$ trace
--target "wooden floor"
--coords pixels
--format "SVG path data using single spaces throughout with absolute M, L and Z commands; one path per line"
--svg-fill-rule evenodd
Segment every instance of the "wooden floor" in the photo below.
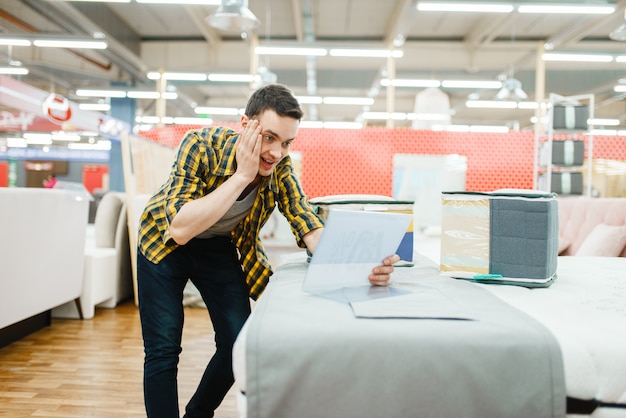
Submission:
M 132 301 L 112 309 L 97 309 L 95 317 L 91 320 L 53 319 L 52 325 L 12 344 L 0 349 L 0 416 L 13 418 L 26 417 L 99 418 L 145 417 L 142 388 L 143 349 L 138 311 Z M 213 332 L 206 308 L 186 308 L 186 317 L 183 338 L 183 347 L 179 367 L 179 397 L 182 410 L 195 389 L 203 370 L 214 351 Z M 232 389 L 216 413 L 216 418 L 238 418 L 234 391 Z

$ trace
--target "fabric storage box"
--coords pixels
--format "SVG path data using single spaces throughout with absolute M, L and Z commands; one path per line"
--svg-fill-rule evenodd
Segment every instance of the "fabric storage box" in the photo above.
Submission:
M 564 166 L 580 166 L 584 164 L 584 152 L 585 150 L 584 141 L 578 140 L 559 140 L 552 142 L 552 146 L 551 161 L 553 165 Z M 541 156 L 540 161 L 542 166 L 546 166 L 550 159 L 548 155 L 549 151 L 549 142 L 544 142 L 541 146 Z
M 556 193 L 564 195 L 581 195 L 583 192 L 583 174 L 580 172 L 550 172 L 551 178 L 550 191 Z M 546 173 L 539 176 L 539 185 L 542 190 L 546 190 Z
M 316 207 L 317 212 L 324 221 L 327 218 L 329 211 L 334 208 L 338 209 L 351 210 L 384 211 L 399 213 L 413 214 L 414 201 L 404 201 L 396 200 L 390 197 L 375 195 L 333 195 L 311 199 L 310 203 Z M 411 222 L 401 243 L 396 252 L 401 258 L 400 264 L 407 265 L 413 265 L 414 221 Z
M 555 280 L 558 254 L 558 205 L 555 193 L 543 193 L 524 190 L 520 191 L 484 193 L 472 192 L 442 192 L 442 225 L 440 271 L 444 275 L 490 283 L 512 284 L 530 287 L 547 287 Z
M 589 110 L 587 106 L 581 105 L 576 105 L 556 104 L 553 109 L 553 129 L 558 130 L 587 130 L 588 126 Z

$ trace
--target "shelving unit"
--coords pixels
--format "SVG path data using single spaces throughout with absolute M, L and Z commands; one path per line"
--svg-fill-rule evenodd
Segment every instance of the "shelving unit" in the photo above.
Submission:
M 594 94 L 571 96 L 566 97 L 551 93 L 548 101 L 540 102 L 536 113 L 535 134 L 534 189 L 562 194 L 584 195 L 591 196 L 592 183 L 593 139 L 591 122 L 594 118 Z M 569 179 L 569 185 L 564 191 L 561 183 L 557 188 L 553 182 L 553 174 L 558 174 L 561 179 L 565 178 Z M 581 186 L 579 190 L 572 186 L 572 179 L 581 178 Z M 559 155 L 555 155 L 554 147 L 557 142 L 561 146 Z M 583 176 L 585 157 L 586 155 L 586 175 Z M 558 123 L 555 128 L 555 116 Z M 554 110 L 559 110 L 557 115 Z

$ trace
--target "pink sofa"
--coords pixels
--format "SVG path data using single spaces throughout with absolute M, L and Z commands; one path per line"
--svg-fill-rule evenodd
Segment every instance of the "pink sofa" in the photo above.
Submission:
M 617 256 L 626 257 L 626 198 L 599 198 L 577 197 L 559 197 L 558 201 L 559 213 L 559 237 L 560 255 L 597 256 Z

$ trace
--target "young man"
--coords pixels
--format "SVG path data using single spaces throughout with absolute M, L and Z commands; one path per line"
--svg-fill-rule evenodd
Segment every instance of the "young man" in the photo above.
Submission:
M 262 293 L 272 272 L 259 237 L 260 230 L 276 205 L 288 220 L 299 246 L 314 251 L 324 225 L 306 198 L 294 173 L 288 153 L 290 144 L 295 140 L 302 112 L 297 101 L 286 87 L 274 84 L 263 87 L 252 94 L 241 120 L 241 133 L 222 127 L 210 127 L 188 132 L 182 140 L 168 179 L 148 202 L 141 218 L 139 231 L 137 271 L 139 306 L 145 352 L 144 371 L 144 398 L 148 417 L 179 417 L 177 389 L 177 366 L 180 352 L 183 323 L 183 291 L 188 279 L 192 281 L 200 293 L 208 309 L 215 333 L 216 352 L 208 364 L 195 393 L 187 405 L 185 417 L 211 417 L 234 382 L 232 367 L 232 346 L 250 311 L 249 296 L 256 300 Z M 395 263 L 400 258 L 394 255 L 384 260 L 383 265 L 375 268 L 369 278 L 372 285 L 387 285 Z

